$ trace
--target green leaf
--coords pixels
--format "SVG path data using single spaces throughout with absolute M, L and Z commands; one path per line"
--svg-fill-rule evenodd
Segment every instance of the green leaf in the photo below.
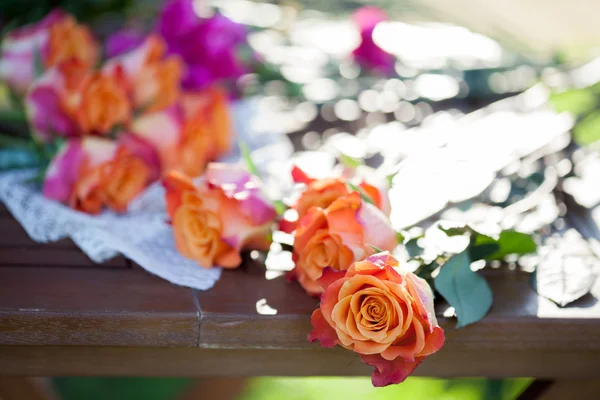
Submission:
M 37 167 L 40 165 L 40 161 L 35 152 L 25 149 L 0 149 L 0 171 L 5 171 L 17 169 L 21 169 Z
M 444 232 L 448 236 L 459 236 L 469 232 L 469 233 L 474 231 L 468 226 L 456 227 L 445 228 L 440 225 L 437 228 Z
M 370 247 L 377 253 L 379 253 L 383 252 L 383 250 L 373 245 L 368 244 L 366 244 Z
M 340 158 L 340 162 L 345 166 L 349 168 L 355 169 L 362 165 L 361 161 L 355 158 L 349 156 L 342 153 L 339 157 Z
M 405 239 L 405 235 L 404 234 L 400 232 L 396 232 L 396 236 L 398 244 L 399 243 L 403 243 Z
M 373 201 L 362 189 L 351 183 L 347 182 L 346 184 L 350 191 L 354 191 L 359 193 L 363 201 L 367 202 L 368 203 L 373 204 Z
M 23 111 L 19 110 L 11 109 L 0 109 L 0 121 L 9 122 L 26 122 L 26 115 Z
M 287 208 L 287 206 L 280 200 L 275 200 L 273 203 L 273 205 L 278 215 L 283 215 L 285 212 Z
M 251 155 L 251 153 L 248 147 L 244 142 L 240 141 L 239 143 L 239 147 L 244 161 L 248 170 L 252 175 L 259 176 L 258 171 L 255 165 L 252 160 Z
M 450 258 L 441 268 L 439 273 L 434 280 L 434 284 L 436 289 L 448 302 L 455 310 L 457 315 L 458 321 L 456 328 L 463 327 L 481 320 L 488 312 L 491 307 L 493 299 L 492 293 L 485 279 L 475 272 L 470 269 L 471 259 L 468 251 L 464 251 Z
M 419 238 L 412 238 L 405 244 L 405 248 L 408 253 L 409 257 L 412 258 L 417 257 L 423 254 L 424 250 L 424 249 L 417 244 Z
M 44 72 L 44 66 L 42 58 L 40 49 L 36 49 L 34 52 L 34 60 L 33 58 L 34 66 L 34 74 L 36 78 L 40 77 Z
M 575 142 L 581 146 L 585 146 L 594 143 L 600 139 L 600 111 L 596 111 L 590 114 L 589 114 L 579 122 L 576 125 L 573 130 L 573 135 Z
M 400 171 L 398 171 L 386 176 L 386 180 L 388 184 L 389 187 L 391 187 L 393 183 L 393 180 L 398 173 Z
M 494 254 L 500 250 L 499 244 L 490 242 L 491 243 L 485 243 L 477 245 L 470 245 L 468 248 L 470 257 L 472 261 L 475 261 L 483 259 L 490 259 L 489 257 Z
M 589 87 L 584 89 L 576 89 L 558 93 L 552 94 L 549 100 L 551 104 L 557 112 L 569 112 L 577 116 L 584 114 L 593 110 L 597 106 L 598 100 L 595 94 Z
M 537 246 L 531 235 L 515 231 L 506 230 L 500 233 L 498 239 L 494 239 L 486 235 L 478 234 L 472 242 L 472 246 L 479 246 L 493 244 L 495 244 L 500 248 L 492 253 L 483 258 L 487 260 L 500 260 L 508 255 L 513 254 L 521 255 L 536 252 Z
M 33 149 L 32 142 L 27 138 L 19 137 L 8 135 L 0 134 L 0 147 L 4 148 L 19 149 Z

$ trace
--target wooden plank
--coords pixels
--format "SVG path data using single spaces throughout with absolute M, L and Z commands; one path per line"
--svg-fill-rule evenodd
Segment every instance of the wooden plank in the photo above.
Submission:
M 40 245 L 32 240 L 23 228 L 18 221 L 16 221 L 10 214 L 5 216 L 0 216 L 0 225 L 2 229 L 0 232 L 0 247 L 4 248 L 19 247 L 39 247 Z M 65 248 L 77 248 L 74 242 L 68 239 L 64 239 L 59 241 L 45 244 L 46 247 Z
M 199 313 L 190 289 L 176 286 L 138 269 L 36 268 L 0 267 L 0 345 L 80 345 L 105 346 L 197 346 Z
M 69 239 L 64 239 L 57 242 L 49 243 L 37 243 L 32 240 L 18 222 L 10 215 L 0 216 L 0 261 L 0 267 L 9 266 L 37 266 L 54 267 L 58 266 L 87 267 L 99 268 L 116 267 L 126 268 L 130 266 L 129 262 L 122 256 L 116 257 L 101 264 L 95 263 L 90 259 Z
M 324 349 L 314 345 L 307 349 L 297 350 L 172 348 L 116 347 L 58 346 L 0 346 L 0 374 L 8 375 L 85 376 L 287 376 L 369 376 L 373 369 L 363 364 L 354 353 L 340 348 Z M 521 377 L 549 378 L 549 377 L 578 379 L 597 378 L 600 370 L 600 351 L 568 350 L 559 351 L 533 350 L 525 352 L 519 350 L 506 351 L 493 349 L 465 350 L 454 347 L 447 347 L 425 360 L 415 371 L 415 376 L 460 377 L 485 376 L 492 378 Z
M 600 304 L 596 299 L 600 294 L 600 280 L 595 286 L 593 293 L 569 307 L 561 309 L 549 300 L 537 296 L 529 284 L 530 274 L 504 269 L 484 271 L 493 290 L 495 301 L 489 315 L 476 324 L 458 330 L 454 329 L 455 319 L 443 317 L 449 306 L 443 302 L 439 302 L 436 307 L 439 321 L 446 331 L 447 346 L 464 349 L 528 350 L 533 349 L 559 350 L 563 349 L 600 350 Z M 286 283 L 283 277 L 270 280 L 265 280 L 265 268 L 257 261 L 253 261 L 234 271 L 224 271 L 220 280 L 211 291 L 197 292 L 202 315 L 199 344 L 204 347 L 302 349 L 308 348 L 307 335 L 311 328 L 309 317 L 319 302 L 307 296 L 296 283 Z M 276 311 L 276 315 L 262 315 L 256 305 L 264 303 Z
M 54 248 L 45 244 L 38 244 L 38 247 L 12 248 L 0 248 L 0 267 L 32 266 L 37 267 L 41 266 L 46 267 L 86 267 L 101 268 L 114 267 L 127 268 L 129 265 L 125 258 L 121 256 L 116 257 L 100 264 L 95 263 L 80 250 L 76 248 L 68 249 Z

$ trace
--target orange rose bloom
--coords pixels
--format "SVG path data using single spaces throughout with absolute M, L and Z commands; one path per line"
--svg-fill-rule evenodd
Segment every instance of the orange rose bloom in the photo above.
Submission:
M 306 214 L 310 207 L 315 207 L 326 208 L 336 200 L 341 197 L 346 196 L 349 192 L 345 183 L 337 179 L 323 179 L 319 180 L 315 180 L 308 184 L 307 188 L 299 198 L 296 204 L 296 209 L 300 218 Z
M 276 214 L 271 204 L 264 199 L 257 182 L 251 175 L 235 166 L 213 163 L 208 166 L 203 182 L 196 187 L 189 178 L 178 172 L 173 171 L 162 180 L 166 190 L 167 211 L 171 219 L 176 246 L 181 254 L 198 262 L 201 267 L 210 268 L 215 265 L 227 268 L 237 268 L 241 263 L 240 250 L 268 250 L 270 246 L 269 233 Z
M 126 123 L 129 121 L 131 110 L 125 91 L 117 84 L 113 78 L 99 74 L 96 74 L 88 80 L 81 94 L 81 101 L 78 107 L 77 114 L 79 123 L 83 132 L 93 132 L 103 134 L 107 134 L 117 125 Z
M 82 145 L 85 154 L 85 159 L 79 173 L 69 200 L 70 207 L 91 214 L 99 213 L 106 206 L 118 212 L 125 212 L 128 205 L 136 196 L 140 194 L 150 181 L 151 169 L 141 158 L 131 153 L 127 148 L 117 145 L 113 142 L 96 139 L 86 139 Z
M 105 74 L 118 78 L 129 95 L 135 108 L 147 112 L 154 112 L 162 110 L 176 103 L 180 97 L 180 83 L 183 73 L 184 65 L 178 56 L 172 55 L 165 57 L 167 47 L 161 37 L 152 33 L 141 45 L 129 52 L 109 60 L 103 68 Z
M 236 251 L 221 239 L 222 224 L 218 215 L 203 206 L 203 202 L 199 194 L 191 190 L 183 192 L 181 205 L 174 212 L 172 221 L 176 244 L 178 249 L 184 256 L 197 261 L 202 266 L 210 267 L 216 264 L 226 268 L 235 268 L 241 263 L 241 259 Z
M 180 170 L 185 174 L 193 177 L 200 176 L 203 172 L 207 164 L 211 159 L 215 146 L 214 139 L 211 134 L 210 128 L 203 117 L 199 115 L 195 118 L 186 122 L 183 129 L 182 140 L 179 147 L 179 156 L 177 162 Z
M 387 217 L 379 210 L 371 204 L 363 202 L 358 193 L 354 192 L 337 199 L 325 209 L 313 207 L 299 220 L 294 237 L 294 252 L 293 257 L 296 264 L 295 269 L 290 272 L 289 278 L 296 278 L 306 291 L 312 295 L 318 295 L 323 291 L 317 281 L 321 276 L 325 268 L 330 267 L 339 271 L 345 270 L 355 261 L 363 258 L 373 253 L 371 245 L 381 249 L 392 250 L 397 244 L 396 235 Z
M 183 71 L 183 66 L 180 60 L 174 56 L 161 61 L 156 61 L 145 66 L 140 72 L 136 79 L 134 95 L 134 103 L 144 109 L 144 111 L 151 112 L 163 109 L 175 103 L 178 99 L 180 95 L 180 82 Z
M 45 62 L 46 69 L 52 67 L 64 61 L 68 61 L 75 59 L 88 69 L 92 68 L 96 63 L 98 59 L 98 50 L 94 40 L 90 31 L 86 26 L 78 24 L 72 16 L 66 16 L 56 23 L 52 25 L 49 31 L 48 52 Z
M 102 189 L 105 204 L 110 208 L 116 211 L 121 212 L 126 211 L 128 205 L 136 196 L 142 192 L 149 182 L 151 173 L 149 166 L 139 157 L 131 154 L 124 148 L 120 148 L 114 160 L 107 164 L 102 166 L 102 175 L 103 179 L 100 185 Z
M 214 148 L 210 158 L 213 159 L 227 152 L 231 149 L 232 127 L 228 108 L 227 93 L 222 89 L 218 87 L 213 87 L 200 92 L 188 92 L 183 94 L 182 101 L 186 120 L 195 120 L 199 119 L 204 122 L 214 142 Z
M 332 347 L 337 344 L 359 354 L 365 363 L 376 367 L 371 379 L 374 386 L 384 386 L 394 383 L 400 383 L 412 372 L 425 357 L 438 351 L 443 345 L 445 339 L 443 330 L 439 326 L 435 317 L 433 306 L 433 293 L 426 282 L 412 273 L 402 273 L 397 270 L 398 261 L 387 252 L 383 252 L 353 264 L 345 273 L 328 270 L 319 281 L 324 289 L 319 309 L 315 310 L 311 319 L 313 330 L 309 335 L 309 341 L 319 340 L 323 347 Z
M 336 199 L 349 193 L 350 191 L 347 186 L 345 179 L 335 178 L 316 179 L 312 178 L 298 167 L 294 166 L 292 170 L 292 177 L 295 182 L 303 183 L 307 185 L 306 189 L 301 195 L 297 201 L 295 207 L 300 218 L 305 214 L 310 207 L 314 206 L 322 208 L 326 208 Z M 390 215 L 390 208 L 387 190 L 381 189 L 363 181 L 356 185 L 372 202 L 376 207 L 383 211 L 386 215 Z

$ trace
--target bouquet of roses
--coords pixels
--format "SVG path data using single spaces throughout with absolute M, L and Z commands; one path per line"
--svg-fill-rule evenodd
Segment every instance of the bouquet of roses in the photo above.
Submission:
M 15 105 L 22 104 L 27 121 L 30 139 L 23 146 L 35 149 L 39 161 L 44 195 L 86 213 L 98 213 L 105 207 L 120 212 L 153 181 L 173 170 L 192 176 L 201 176 L 207 163 L 220 157 L 232 148 L 232 134 L 227 87 L 245 71 L 245 66 L 237 54 L 246 39 L 245 28 L 219 15 L 203 19 L 191 11 L 192 1 L 176 0 L 167 3 L 161 13 L 154 32 L 133 37 L 120 31 L 100 46 L 88 27 L 79 23 L 71 16 L 59 10 L 54 11 L 37 23 L 19 28 L 7 34 L 2 43 L 0 62 L 0 78 L 16 97 Z M 106 48 L 107 59 L 101 60 L 101 46 Z M 11 144 L 19 143 L 13 137 Z

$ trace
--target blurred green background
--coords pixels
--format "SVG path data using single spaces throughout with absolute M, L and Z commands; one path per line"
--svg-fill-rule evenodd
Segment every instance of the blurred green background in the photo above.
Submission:
M 526 378 L 498 380 L 491 380 L 479 378 L 465 379 L 441 379 L 410 377 L 403 384 L 381 388 L 373 388 L 368 377 L 349 378 L 327 377 L 314 378 L 254 378 L 249 380 L 247 385 L 238 398 L 242 400 L 276 400 L 280 399 L 299 400 L 341 400 L 354 399 L 387 400 L 397 399 L 408 400 L 438 399 L 443 400 L 506 400 L 515 399 L 532 381 Z M 55 378 L 54 387 L 64 400 L 169 400 L 182 398 L 197 381 L 183 378 Z M 217 399 L 214 394 L 210 397 L 192 397 L 200 399 Z

